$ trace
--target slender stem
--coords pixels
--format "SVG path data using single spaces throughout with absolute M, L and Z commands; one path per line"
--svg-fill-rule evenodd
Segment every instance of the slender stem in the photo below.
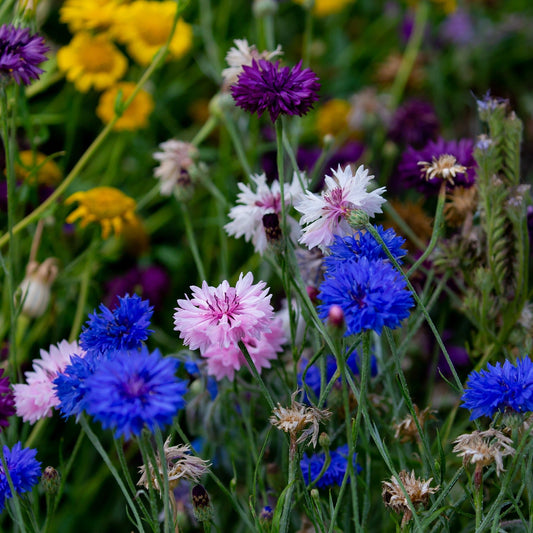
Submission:
M 226 128 L 229 133 L 239 161 L 247 176 L 250 176 L 252 172 L 246 156 L 242 142 L 240 137 L 237 133 L 234 122 L 223 113 L 223 118 L 224 124 Z
M 194 137 L 191 142 L 194 146 L 198 147 L 208 136 L 214 129 L 218 124 L 218 117 L 211 115 Z
M 245 358 L 254 377 L 257 381 L 272 411 L 275 407 L 275 405 L 271 395 L 267 388 L 256 367 L 245 345 L 242 341 L 239 341 L 238 345 Z
M 285 497 L 280 521 L 279 532 L 284 533 L 288 531 L 290 523 L 291 511 L 293 500 L 293 495 L 295 486 L 297 467 L 299 463 L 297 449 L 294 449 L 292 441 L 290 445 L 291 446 L 289 454 L 289 465 L 288 476 L 287 491 Z
M 168 474 L 167 462 L 165 454 L 164 445 L 160 429 L 157 428 L 155 435 L 158 453 L 160 459 L 163 481 L 163 494 L 162 494 L 164 509 L 165 525 L 165 532 L 171 533 L 175 530 L 173 517 L 173 513 L 170 512 L 170 492 Z
M 283 123 L 281 118 L 278 118 L 275 123 L 277 152 L 277 161 L 278 179 L 280 187 L 281 218 L 281 224 L 282 234 L 284 237 L 284 242 L 286 242 L 288 237 L 287 231 L 286 208 L 285 202 L 284 179 L 283 136 Z
M 90 427 L 83 413 L 79 418 L 80 425 L 87 436 L 104 461 L 114 478 L 122 492 L 135 518 L 137 527 L 138 527 L 139 531 L 143 531 L 142 522 L 137 509 L 122 479 L 96 435 Z
M 20 504 L 17 491 L 15 490 L 9 469 L 8 469 L 4 452 L 3 446 L 0 446 L 0 456 L 3 472 L 7 480 L 12 497 L 13 504 L 16 517 L 18 525 L 23 533 L 26 531 L 25 523 L 24 522 L 22 516 Z
M 179 201 L 179 204 L 182 211 L 183 219 L 185 226 L 187 237 L 193 258 L 199 275 L 201 280 L 206 280 L 205 269 L 199 251 L 194 233 L 190 215 L 187 207 L 184 202 Z

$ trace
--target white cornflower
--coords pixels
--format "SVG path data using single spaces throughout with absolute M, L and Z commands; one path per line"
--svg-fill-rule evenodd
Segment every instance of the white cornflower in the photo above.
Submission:
M 331 168 L 333 176 L 325 176 L 325 189 L 320 196 L 307 191 L 304 197 L 296 203 L 295 208 L 304 215 L 300 219 L 300 225 L 309 224 L 304 228 L 300 243 L 307 245 L 309 249 L 318 246 L 323 249 L 332 243 L 336 235 L 343 237 L 354 233 L 345 218 L 353 210 L 360 210 L 370 217 L 382 212 L 381 206 L 386 200 L 381 196 L 385 191 L 385 186 L 367 193 L 367 188 L 373 176 L 368 174 L 368 170 L 361 165 L 354 175 L 350 165 L 343 170 L 340 165 L 336 171 Z
M 247 242 L 253 242 L 255 251 L 262 254 L 267 247 L 267 239 L 263 223 L 263 215 L 273 213 L 281 216 L 281 195 L 279 182 L 275 180 L 269 187 L 267 183 L 265 174 L 249 176 L 255 185 L 255 191 L 249 186 L 242 183 L 237 184 L 241 191 L 237 197 L 237 205 L 230 210 L 229 218 L 233 220 L 224 226 L 227 234 L 239 238 L 243 236 Z M 284 193 L 285 205 L 287 209 L 292 205 L 294 198 L 302 192 L 297 173 L 294 173 L 292 184 L 285 184 Z M 299 235 L 299 224 L 291 217 L 287 215 L 287 222 L 290 235 L 295 241 Z
M 235 39 L 234 42 L 236 46 L 231 48 L 226 55 L 226 62 L 230 66 L 222 71 L 223 81 L 224 86 L 228 87 L 235 83 L 244 65 L 251 66 L 253 60 L 263 59 L 270 60 L 277 56 L 283 55 L 280 44 L 274 51 L 264 51 L 259 53 L 255 45 L 249 45 L 247 39 Z
M 163 196 L 170 196 L 178 185 L 186 190 L 191 184 L 191 179 L 188 170 L 194 162 L 197 152 L 197 148 L 192 144 L 177 140 L 171 139 L 160 144 L 159 146 L 162 151 L 153 153 L 153 158 L 160 162 L 160 165 L 154 169 L 154 176 L 161 180 L 160 187 L 160 191 Z

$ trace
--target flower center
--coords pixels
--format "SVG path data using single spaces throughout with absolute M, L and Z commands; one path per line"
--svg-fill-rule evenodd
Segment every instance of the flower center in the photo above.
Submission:
M 159 18 L 151 17 L 141 22 L 138 28 L 139 37 L 147 44 L 151 46 L 160 46 L 164 44 L 169 36 L 170 26 Z
M 266 210 L 271 210 L 276 213 L 279 213 L 281 210 L 281 196 L 279 192 L 278 194 L 274 195 L 267 196 L 255 202 L 255 205 L 262 208 Z
M 132 399 L 136 398 L 144 401 L 147 391 L 147 386 L 145 380 L 140 376 L 134 374 L 123 386 L 123 391 L 125 396 Z
M 90 46 L 83 48 L 80 52 L 79 58 L 81 63 L 86 71 L 92 73 L 111 72 L 113 68 L 113 56 L 112 51 L 108 46 L 103 43 L 95 43 Z
M 222 299 L 215 294 L 213 303 L 208 303 L 208 305 L 213 314 L 214 319 L 220 322 L 223 317 L 227 317 L 228 322 L 231 324 L 239 310 L 239 301 L 234 288 L 230 287 Z

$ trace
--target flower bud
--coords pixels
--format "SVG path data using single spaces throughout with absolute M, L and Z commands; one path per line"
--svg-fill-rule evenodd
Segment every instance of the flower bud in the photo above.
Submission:
M 192 489 L 192 494 L 193 512 L 196 519 L 200 522 L 208 521 L 212 518 L 213 514 L 213 509 L 210 501 L 209 496 L 205 488 L 201 485 L 195 485 Z
M 57 259 L 53 258 L 48 258 L 42 264 L 32 261 L 26 266 L 26 276 L 19 286 L 20 294 L 20 300 L 22 303 L 22 313 L 31 318 L 37 318 L 43 315 L 49 304 L 51 296 L 51 286 L 58 273 Z
M 334 327 L 338 328 L 342 328 L 344 325 L 344 314 L 343 309 L 338 305 L 334 304 L 330 306 L 328 314 L 328 323 Z
M 41 477 L 41 482 L 44 490 L 46 494 L 53 495 L 57 493 L 59 489 L 61 481 L 59 472 L 55 468 L 51 466 L 47 466 L 44 470 Z

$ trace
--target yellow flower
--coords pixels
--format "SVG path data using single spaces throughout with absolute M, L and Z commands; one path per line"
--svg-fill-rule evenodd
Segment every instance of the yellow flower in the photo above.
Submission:
M 113 129 L 119 131 L 128 130 L 132 131 L 146 127 L 148 124 L 148 118 L 154 107 L 154 103 L 150 94 L 144 90 L 140 90 L 131 103 L 114 125 Z M 106 124 L 112 120 L 115 114 L 115 109 L 116 101 L 119 90 L 122 92 L 122 103 L 132 94 L 136 84 L 132 82 L 122 82 L 106 90 L 101 96 L 96 111 L 97 116 Z
M 44 154 L 29 150 L 19 152 L 20 165 L 17 161 L 15 164 L 15 171 L 17 179 L 24 181 L 31 184 L 35 184 L 44 185 L 52 187 L 56 185 L 61 181 L 62 177 L 61 171 L 58 166 L 54 161 Z
M 121 0 L 66 0 L 60 10 L 60 21 L 67 24 L 71 32 L 75 33 L 82 30 L 88 30 L 107 31 L 115 24 L 117 12 L 117 8 L 124 2 Z
M 92 87 L 99 91 L 112 86 L 124 75 L 127 69 L 127 61 L 125 57 L 106 36 L 101 34 L 94 36 L 87 32 L 80 32 L 75 35 L 69 45 L 61 48 L 56 55 L 59 69 L 65 72 L 68 80 L 73 83 L 78 91 L 86 92 Z
M 120 234 L 125 223 L 131 222 L 135 219 L 135 215 L 134 211 L 136 206 L 135 200 L 113 187 L 98 187 L 85 191 L 81 191 L 73 194 L 66 199 L 65 204 L 69 205 L 75 202 L 79 203 L 78 207 L 66 218 L 66 223 L 72 223 L 81 218 L 81 227 L 85 227 L 92 222 L 99 222 L 102 228 L 102 236 L 105 240 L 109 236 L 112 229 L 116 235 Z
M 319 109 L 317 116 L 316 127 L 320 135 L 323 137 L 328 134 L 330 134 L 334 136 L 346 130 L 348 125 L 347 118 L 351 108 L 349 102 L 341 99 L 332 99 L 323 104 Z
M 147 65 L 152 61 L 153 57 L 166 42 L 171 31 L 177 5 L 174 1 L 153 2 L 153 1 L 138 0 L 129 5 L 123 6 L 120 11 L 120 27 L 116 32 L 116 38 L 125 44 L 128 52 L 139 65 Z M 179 19 L 173 36 L 169 46 L 169 58 L 179 59 L 191 49 L 193 36 L 192 27 L 181 19 Z
M 336 13 L 342 10 L 346 6 L 355 0 L 314 0 L 313 13 L 316 17 L 321 17 Z M 297 3 L 301 5 L 308 5 L 311 3 L 310 0 L 293 0 Z

